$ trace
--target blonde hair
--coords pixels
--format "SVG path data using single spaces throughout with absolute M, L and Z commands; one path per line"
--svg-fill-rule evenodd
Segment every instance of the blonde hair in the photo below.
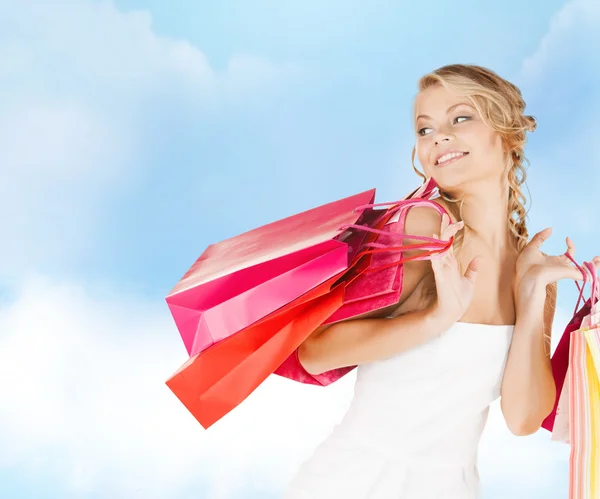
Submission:
M 525 102 L 518 87 L 486 68 L 474 65 L 453 64 L 441 67 L 421 77 L 418 83 L 419 92 L 435 86 L 442 86 L 468 99 L 477 110 L 483 122 L 500 135 L 506 152 L 507 161 L 506 165 L 509 194 L 507 215 L 509 228 L 514 237 L 515 249 L 519 254 L 528 242 L 529 236 L 526 222 L 527 214 L 525 207 L 526 199 L 522 189 L 527 177 L 526 170 L 523 163 L 527 160 L 524 155 L 524 148 L 526 141 L 526 132 L 533 132 L 537 125 L 534 117 L 524 114 Z M 469 227 L 462 215 L 463 200 L 453 198 L 438 185 L 439 196 L 449 203 L 449 207 L 457 221 L 464 221 L 465 227 Z M 458 231 L 453 246 L 456 253 L 463 246 L 464 231 Z M 425 175 L 418 170 L 414 163 L 416 148 L 412 150 L 412 165 L 417 174 L 426 180 Z

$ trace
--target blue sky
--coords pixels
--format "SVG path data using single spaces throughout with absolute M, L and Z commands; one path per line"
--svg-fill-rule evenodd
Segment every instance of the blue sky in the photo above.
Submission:
M 163 1 L 0 0 L 0 219 L 3 232 L 0 261 L 0 496 L 10 498 L 275 498 L 291 474 L 342 415 L 352 393 L 352 376 L 324 390 L 271 378 L 237 410 L 207 432 L 195 423 L 164 385 L 164 380 L 185 361 L 185 353 L 163 298 L 208 244 L 307 208 L 376 186 L 380 201 L 399 199 L 419 183 L 409 163 L 413 139 L 410 116 L 418 76 L 443 64 L 458 62 L 486 65 L 518 84 L 539 126 L 528 143 L 531 234 L 551 224 L 555 233 L 543 249 L 562 253 L 567 234 L 577 243 L 579 261 L 599 253 L 599 238 L 594 221 L 594 186 L 598 186 L 600 91 L 597 84 L 600 8 L 595 0 L 506 2 L 486 5 L 470 0 L 452 2 L 344 1 Z M 494 405 L 482 447 L 482 473 L 488 499 L 565 498 L 568 449 L 542 433 L 519 439 L 508 434 Z M 555 339 L 574 308 L 575 285 L 560 283 Z

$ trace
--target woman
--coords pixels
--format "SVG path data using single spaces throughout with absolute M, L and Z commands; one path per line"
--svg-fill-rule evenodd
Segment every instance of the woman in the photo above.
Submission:
M 358 365 L 354 398 L 346 416 L 298 472 L 284 493 L 284 499 L 469 499 L 478 497 L 477 449 L 491 403 L 501 395 L 501 407 L 509 430 L 517 436 L 535 433 L 553 407 L 556 393 L 550 363 L 550 334 L 556 299 L 556 280 L 563 279 L 579 280 L 583 277 L 566 255 L 548 256 L 539 250 L 552 231 L 548 227 L 528 241 L 522 186 L 526 178 L 523 162 L 526 131 L 535 130 L 535 118 L 523 114 L 525 105 L 518 88 L 486 68 L 468 65 L 449 65 L 421 78 L 415 107 L 416 153 L 424 171 L 421 177 L 435 179 L 441 195 L 435 199 L 451 216 L 440 217 L 436 210 L 420 207 L 412 208 L 406 217 L 406 234 L 455 239 L 452 249 L 433 261 L 412 261 L 405 264 L 404 285 L 399 303 L 388 310 L 319 328 L 299 349 L 299 360 L 309 373 L 318 374 L 344 366 Z M 567 252 L 573 257 L 576 248 L 567 237 Z M 600 256 L 593 263 L 600 269 Z

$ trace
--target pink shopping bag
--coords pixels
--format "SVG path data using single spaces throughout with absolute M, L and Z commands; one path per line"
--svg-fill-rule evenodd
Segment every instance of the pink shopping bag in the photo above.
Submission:
M 372 204 L 376 191 L 372 189 L 286 218 L 258 228 L 208 247 L 167 296 L 166 300 L 189 355 L 195 355 L 209 346 L 245 328 L 295 299 L 335 275 L 349 268 L 350 244 L 359 245 L 365 236 L 352 230 L 339 230 L 342 227 L 359 223 L 373 216 L 369 211 L 356 208 Z

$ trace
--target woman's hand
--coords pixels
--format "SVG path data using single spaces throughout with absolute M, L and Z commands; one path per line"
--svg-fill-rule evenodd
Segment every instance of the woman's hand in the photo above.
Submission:
M 526 300 L 537 293 L 544 293 L 547 285 L 562 279 L 583 280 L 582 272 L 577 268 L 565 254 L 554 256 L 548 256 L 540 251 L 542 244 L 551 236 L 552 228 L 546 228 L 536 234 L 520 253 L 516 263 L 516 274 L 515 287 L 517 304 L 522 300 Z M 576 249 L 572 240 L 567 236 L 566 241 L 568 254 L 573 258 Z M 595 256 L 592 261 L 596 269 L 600 269 L 600 256 Z
M 447 251 L 431 258 L 431 262 L 435 279 L 437 294 L 437 301 L 433 308 L 433 312 L 442 320 L 451 325 L 463 316 L 470 304 L 474 293 L 476 277 L 482 257 L 475 257 L 469 264 L 464 274 L 461 273 L 452 245 Z M 432 237 L 447 241 L 465 226 L 462 221 L 451 225 L 448 215 L 444 214 L 442 218 L 441 231 L 440 236 L 434 233 Z

